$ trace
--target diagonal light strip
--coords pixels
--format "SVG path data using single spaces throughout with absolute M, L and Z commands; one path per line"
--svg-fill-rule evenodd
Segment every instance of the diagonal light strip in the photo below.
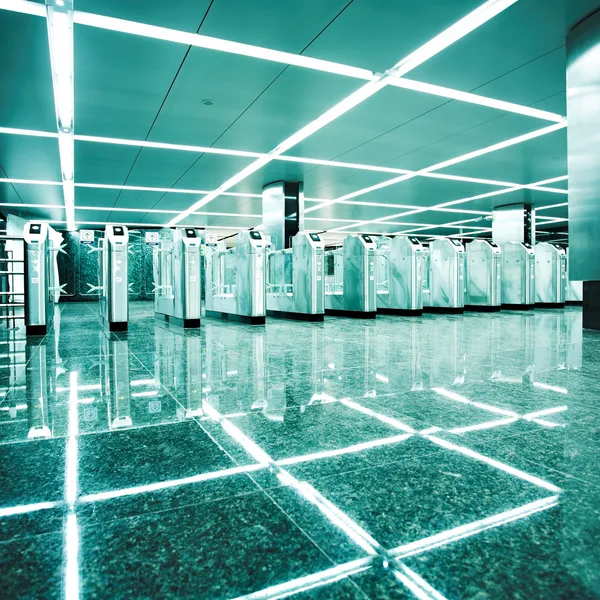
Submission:
M 330 109 L 285 140 L 269 152 L 268 157 L 261 157 L 222 184 L 217 190 L 201 199 L 170 222 L 169 226 L 175 225 L 194 211 L 216 198 L 222 191 L 226 191 L 240 182 L 288 150 L 335 120 L 385 87 L 390 76 L 402 76 L 411 70 L 451 45 L 516 2 L 516 0 L 488 0 L 488 1 L 399 62 L 390 70 L 365 84 Z
M 566 122 L 550 126 L 532 132 L 503 141 L 484 148 L 431 166 L 416 172 L 415 174 L 403 175 L 351 193 L 334 200 L 326 201 L 322 204 L 311 207 L 305 210 L 305 214 L 337 203 L 342 200 L 347 200 L 411 179 L 417 175 L 441 169 L 515 145 L 555 132 L 566 127 Z M 446 207 L 459 203 L 486 197 L 508 193 L 522 189 L 540 189 L 543 185 L 533 184 L 525 184 L 474 196 L 470 198 L 447 202 L 437 205 L 437 207 Z M 415 213 L 402 213 L 363 222 L 365 224 L 385 221 Z M 546 189 L 542 191 L 551 191 L 557 193 L 569 193 L 565 190 L 556 188 Z M 425 208 L 417 212 L 422 212 L 429 209 Z M 336 231 L 344 230 L 339 227 Z

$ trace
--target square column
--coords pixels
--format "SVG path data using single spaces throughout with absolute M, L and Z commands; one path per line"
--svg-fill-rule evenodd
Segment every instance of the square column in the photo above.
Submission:
M 530 204 L 514 204 L 494 208 L 492 215 L 492 240 L 499 245 L 508 242 L 518 242 L 527 243 L 533 246 L 535 243 L 535 211 Z
M 270 237 L 272 246 L 276 250 L 291 248 L 291 238 L 299 232 L 304 230 L 304 195 L 302 182 L 291 182 L 277 181 L 263 187 L 262 196 L 263 233 Z

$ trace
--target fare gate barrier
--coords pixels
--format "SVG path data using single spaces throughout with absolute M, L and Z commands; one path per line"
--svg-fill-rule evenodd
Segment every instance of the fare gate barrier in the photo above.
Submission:
M 325 293 L 324 260 L 324 244 L 316 233 L 299 232 L 292 239 L 292 247 L 288 249 L 268 252 L 267 257 L 267 315 L 271 316 L 313 321 L 322 321 L 324 317 Z
M 236 247 L 228 250 L 223 242 L 206 243 L 206 316 L 215 317 L 254 324 L 266 324 L 266 288 L 265 279 L 267 242 L 259 230 L 238 232 Z
M 502 249 L 491 240 L 479 240 L 475 239 L 466 246 L 466 292 L 465 307 L 470 310 L 484 310 L 491 311 L 500 310 L 502 301 Z
M 535 248 L 536 266 L 536 306 L 540 307 L 557 308 L 564 307 L 566 299 L 566 290 L 567 286 L 566 273 L 566 254 L 564 249 L 557 245 L 546 242 L 541 242 L 536 244 Z
M 368 234 L 350 235 L 345 238 L 342 248 L 326 252 L 331 268 L 331 274 L 326 276 L 325 302 L 325 313 L 337 316 L 345 316 L 361 318 L 375 318 L 377 309 L 376 254 L 376 244 Z
M 462 244 L 458 239 L 438 238 L 430 243 L 430 271 L 429 275 L 430 287 L 430 301 L 428 310 L 438 312 L 462 313 L 464 311 L 465 293 L 464 267 L 465 261 L 465 252 Z
M 502 274 L 502 308 L 525 310 L 534 308 L 536 295 L 536 267 L 535 252 L 530 244 L 519 242 L 507 242 L 502 245 L 502 259 L 503 263 Z
M 155 287 L 155 316 L 173 324 L 186 328 L 195 328 L 200 327 L 201 310 L 201 236 L 199 231 L 193 228 L 164 229 L 161 238 L 153 253 L 153 263 Z

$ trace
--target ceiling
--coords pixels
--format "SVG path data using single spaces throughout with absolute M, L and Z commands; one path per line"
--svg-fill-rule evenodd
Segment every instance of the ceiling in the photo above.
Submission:
M 285 153 L 297 157 L 359 163 L 361 169 L 274 160 L 201 208 L 181 223 L 210 227 L 222 235 L 260 224 L 262 185 L 281 179 L 303 181 L 308 209 L 351 195 L 345 202 L 330 203 L 307 213 L 307 229 L 329 232 L 331 239 L 353 232 L 392 233 L 411 231 L 425 235 L 473 234 L 492 226 L 486 216 L 495 206 L 531 201 L 539 209 L 538 229 L 565 228 L 567 209 L 566 180 L 549 183 L 550 191 L 510 188 L 489 183 L 419 176 L 370 191 L 365 189 L 397 177 L 400 173 L 366 170 L 364 165 L 416 171 L 554 124 L 549 121 L 389 85 Z M 75 134 L 266 153 L 365 83 L 359 79 L 250 57 L 76 24 L 74 32 Z M 288 0 L 179 0 L 176 4 L 157 0 L 76 0 L 74 9 L 274 49 L 382 72 L 477 7 L 484 0 Z M 570 27 L 600 6 L 598 0 L 522 0 L 406 75 L 411 79 L 566 115 L 564 38 Z M 90 227 L 108 222 L 148 225 L 164 224 L 250 164 L 253 157 L 75 140 L 75 214 L 78 225 Z M 57 133 L 46 23 L 41 17 L 0 9 L 0 126 Z M 435 173 L 526 185 L 567 175 L 566 128 L 557 131 L 443 168 Z M 0 178 L 62 182 L 57 138 L 0 134 Z M 66 226 L 61 185 L 0 182 L 0 211 L 53 220 L 58 228 Z M 148 190 L 89 187 L 84 184 L 160 188 Z M 427 208 L 464 199 L 442 211 Z M 507 193 L 484 196 L 505 188 Z

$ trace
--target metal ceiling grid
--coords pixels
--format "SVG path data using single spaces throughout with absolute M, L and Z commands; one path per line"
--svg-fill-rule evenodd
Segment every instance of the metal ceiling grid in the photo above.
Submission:
M 326 73 L 294 67 L 285 70 L 285 65 L 217 52 L 192 48 L 181 71 L 182 79 L 177 78 L 158 118 L 153 110 L 160 95 L 152 91 L 163 87 L 173 75 L 174 64 L 186 47 L 182 44 L 167 44 L 155 39 L 78 26 L 75 30 L 77 49 L 76 59 L 76 103 L 89 104 L 89 117 L 77 107 L 77 131 L 93 134 L 101 133 L 123 138 L 144 139 L 148 130 L 147 126 L 151 116 L 155 119 L 153 132 L 160 132 L 160 141 L 172 141 L 176 143 L 210 144 L 227 126 L 229 138 L 221 136 L 218 146 L 240 148 L 223 142 L 231 139 L 242 144 L 247 141 L 248 145 L 245 149 L 264 152 L 272 139 L 278 141 L 286 135 L 285 125 L 290 125 L 288 132 L 318 114 L 321 105 L 328 106 L 338 93 L 354 89 L 360 84 L 349 78 L 340 78 Z M 312 136 L 294 149 L 294 154 L 302 156 L 313 146 L 313 155 L 344 160 L 380 164 L 401 169 L 422 168 L 432 164 L 432 158 L 450 158 L 458 154 L 457 150 L 469 151 L 481 147 L 481 141 L 498 140 L 493 136 L 500 132 L 514 132 L 518 135 L 524 130 L 544 126 L 544 121 L 519 115 L 508 115 L 492 108 L 476 106 L 462 102 L 450 102 L 442 97 L 406 90 L 392 89 L 388 87 Z M 365 31 L 376 33 L 374 19 L 380 20 L 382 15 L 390 15 L 402 7 L 406 16 L 407 7 L 394 6 L 403 3 L 378 1 L 376 5 L 355 0 L 335 20 L 333 12 L 343 10 L 345 2 L 333 8 L 333 3 L 312 2 L 308 12 L 317 10 L 321 4 L 327 4 L 331 12 L 307 21 L 318 24 L 331 22 L 324 35 L 318 35 L 310 47 L 310 54 L 322 56 L 325 60 L 340 60 L 344 63 L 353 63 L 364 69 L 359 61 L 352 61 L 347 59 L 358 46 L 362 49 L 361 57 L 371 56 L 372 64 L 380 68 L 397 58 L 399 36 L 386 19 L 385 34 L 365 35 Z M 83 182 L 107 183 L 126 182 L 131 185 L 168 188 L 195 162 L 196 156 L 181 157 L 182 152 L 142 149 L 137 159 L 139 148 L 112 146 L 107 147 L 108 152 L 94 150 L 101 144 L 77 142 L 76 147 L 77 180 Z M 515 65 L 511 72 L 500 74 L 496 79 L 477 91 L 485 95 L 496 85 L 499 99 L 513 101 L 517 100 L 548 110 L 564 101 L 564 80 L 562 97 L 555 75 L 562 58 L 560 49 L 536 55 L 526 64 L 519 62 L 524 54 L 520 50 L 512 53 Z M 220 9 L 214 13 L 210 10 L 202 32 L 224 38 L 232 38 L 245 43 L 257 43 L 264 47 L 271 45 L 286 52 L 299 52 L 315 31 L 306 31 L 306 19 L 298 30 L 303 32 L 286 47 L 282 46 L 283 35 L 277 33 L 277 26 L 281 18 L 273 2 L 257 2 L 257 10 L 249 17 L 242 2 L 235 2 L 236 10 L 234 16 L 216 2 L 214 8 Z M 461 193 L 465 183 L 446 180 L 428 180 L 420 177 L 402 184 L 370 193 L 368 199 L 373 201 L 372 206 L 354 206 L 355 213 L 349 215 L 337 211 L 346 210 L 348 205 L 338 204 L 326 211 L 316 212 L 308 218 L 319 218 L 318 225 L 324 224 L 324 219 L 354 219 L 360 222 L 363 209 L 371 210 L 370 216 L 388 216 L 378 212 L 387 209 L 376 204 L 388 202 L 393 204 L 429 206 L 457 198 L 475 196 L 490 189 L 490 185 L 470 183 L 472 191 Z M 509 149 L 501 150 L 489 156 L 488 168 L 483 162 L 487 157 L 472 159 L 468 164 L 451 166 L 447 172 L 488 179 L 496 179 L 526 183 L 538 178 L 559 175 L 560 154 L 564 154 L 563 144 L 559 139 L 551 149 L 549 144 L 542 143 L 525 155 L 515 152 L 511 158 L 494 161 L 495 156 L 506 153 Z M 227 106 L 223 106 L 223 111 L 212 115 L 224 118 L 211 134 L 208 124 L 213 121 L 198 112 L 198 95 L 202 88 L 194 85 L 194 73 L 201 73 L 208 81 L 212 77 L 223 75 L 223 56 L 238 61 L 228 63 L 239 75 L 241 62 L 248 65 L 249 77 L 244 78 L 237 92 L 247 89 L 256 80 L 261 83 L 250 93 L 251 110 L 246 114 L 248 121 L 239 120 L 236 128 L 230 128 L 232 117 L 227 115 Z M 372 181 L 383 181 L 378 173 L 327 166 L 317 166 L 304 163 L 288 163 L 299 176 L 304 176 L 308 196 L 335 199 L 369 186 Z M 253 160 L 202 154 L 190 173 L 184 187 L 209 191 Z M 144 207 L 168 210 L 175 206 L 179 209 L 187 203 L 183 194 L 169 194 L 160 199 L 160 194 L 132 194 L 110 190 L 117 208 Z M 200 12 L 199 3 L 184 2 L 178 15 L 171 15 L 153 1 L 150 8 L 144 15 L 144 21 L 158 25 L 165 25 L 190 32 L 195 29 L 189 25 L 195 11 Z M 97 89 L 96 97 L 102 100 L 94 105 L 94 93 L 79 96 L 80 79 L 91 91 L 103 81 L 108 81 L 109 86 L 116 82 L 124 85 L 123 89 L 114 91 L 113 102 L 120 101 L 125 105 L 119 115 L 114 115 L 115 122 L 123 124 L 112 132 L 113 122 L 106 118 L 106 97 L 111 95 L 104 89 Z M 414 23 L 405 26 L 413 32 L 415 37 L 401 37 L 408 47 L 400 49 L 407 52 L 425 42 L 432 32 L 432 20 L 419 15 L 419 11 L 433 7 L 417 7 L 407 18 Z M 433 0 L 435 16 L 440 20 L 434 24 L 433 31 L 439 30 L 477 6 L 478 2 L 447 3 Z M 42 110 L 36 111 L 37 118 L 28 120 L 14 118 L 14 111 L 0 103 L 1 125 L 52 130 L 53 111 L 46 110 L 45 124 Z M 108 51 L 100 36 L 111 36 L 118 48 L 126 50 L 127 61 L 115 61 L 116 52 L 109 52 L 106 62 L 100 61 L 98 69 L 91 69 L 81 75 L 77 63 L 90 54 L 103 55 Z M 128 3 L 112 2 L 97 3 L 91 0 L 78 0 L 77 8 L 101 11 L 114 16 L 137 19 Z M 265 178 L 282 172 L 282 163 L 276 162 L 262 168 L 244 182 L 232 190 L 259 193 Z M 435 80 L 420 75 L 431 61 L 436 62 L 446 53 L 460 50 L 472 36 L 487 38 L 476 30 L 414 71 L 420 78 L 433 83 L 452 84 L 441 76 Z M 509 10 L 496 17 L 485 30 L 492 32 L 492 37 L 497 37 L 497 30 L 505 30 L 517 6 L 536 3 L 532 0 L 522 0 Z M 47 42 L 44 33 L 36 51 L 30 50 L 24 60 L 32 65 L 38 60 L 39 81 L 43 79 L 41 55 L 48 61 Z M 284 72 L 269 89 L 264 89 L 256 72 L 260 65 L 277 66 L 276 73 Z M 249 203 L 249 199 L 218 195 L 219 206 L 210 205 L 205 212 L 230 212 L 221 208 L 221 202 L 228 201 L 234 214 Z M 533 96 L 517 98 L 516 91 L 529 92 L 536 86 L 526 85 L 534 72 L 538 72 L 544 83 Z M 152 73 L 144 72 L 144 57 L 155 56 L 157 47 L 163 55 Z M 526 49 L 534 54 L 543 46 L 546 51 L 552 35 L 539 41 Z M 390 141 L 388 151 L 380 140 L 389 136 L 391 141 L 396 130 L 398 139 L 407 138 L 407 146 Z M 293 124 L 289 117 L 297 115 L 306 104 L 307 99 L 317 102 Z M 55 186 L 24 186 L 20 189 L 38 189 L 42 195 L 50 190 L 60 193 Z M 551 19 L 560 12 L 561 2 L 553 0 L 551 10 L 545 9 Z M 529 8 L 518 13 L 520 27 L 532 17 Z M 262 26 L 255 28 L 243 27 L 250 17 L 261 21 Z M 363 35 L 358 34 L 359 41 L 348 36 L 348 32 L 361 25 Z M 417 181 L 423 192 L 417 193 L 415 188 L 401 192 L 401 186 L 407 186 Z M 557 154 L 556 170 L 547 166 L 549 154 Z M 56 176 L 41 175 L 38 169 L 34 176 L 23 178 L 56 180 Z M 227 98 L 236 93 L 224 81 L 222 86 Z M 19 176 L 19 167 L 11 166 L 7 173 L 12 177 Z M 12 2 L 5 0 L 0 6 L 7 9 L 7 4 L 26 6 L 27 2 Z M 274 134 L 265 138 L 265 148 L 258 148 L 265 130 Z M 17 14 L 17 18 L 39 23 L 39 19 Z M 212 139 L 204 143 L 198 136 L 206 131 Z M 579 12 L 585 12 L 587 2 L 577 1 Z M 44 140 L 54 144 L 54 163 L 58 165 L 55 140 Z M 4 144 L 1 158 L 10 153 L 15 154 Z M 506 176 L 490 176 L 492 167 Z M 142 213 L 133 213 L 132 219 L 140 221 Z M 52 83 L 47 70 L 45 75 L 47 87 Z M 456 87 L 471 89 L 476 86 L 456 86 L 456 79 L 451 83 Z M 448 219 L 459 218 L 460 214 L 448 213 Z M 111 203 L 106 194 L 100 206 Z M 3 119 L 6 113 L 13 115 L 13 120 Z M 330 220 L 329 225 L 340 225 L 340 221 Z M 86 122 L 90 123 L 90 131 L 82 129 L 82 124 L 87 127 Z M 43 98 L 42 86 L 34 82 Z M 77 188 L 78 203 L 83 189 Z M 44 153 L 46 163 L 52 151 Z M 38 197 L 32 204 L 44 204 Z M 460 77 L 469 69 L 460 68 Z M 132 71 L 137 71 L 138 77 L 130 77 Z M 503 96 L 503 90 L 509 90 L 512 94 Z M 365 152 L 365 160 L 360 159 L 360 152 Z M 448 69 L 442 69 L 445 77 L 449 75 Z M 485 78 L 485 70 L 476 73 Z M 191 96 L 196 103 L 185 102 Z M 20 136 L 2 136 L 3 140 Z M 215 215 L 219 221 L 229 218 Z M 483 165 L 476 168 L 471 166 L 479 162 Z M 235 166 L 227 168 L 223 161 Z M 440 188 L 431 182 L 442 183 Z M 470 201 L 467 208 L 475 208 Z M 329 87 L 323 82 L 334 82 Z M 200 185 L 204 180 L 211 185 Z M 153 213 L 149 213 L 143 220 L 151 217 Z M 561 31 L 560 24 L 553 27 Z M 32 112 L 23 110 L 24 116 Z M 88 204 L 87 196 L 82 207 Z M 194 115 L 200 120 L 195 124 Z M 98 124 L 94 125 L 94 119 L 99 119 Z M 139 46 L 133 50 L 132 43 Z M 399 112 L 403 118 L 396 119 Z M 140 45 L 140 40 L 149 43 Z M 122 135 L 130 130 L 131 135 Z M 211 89 L 220 90 L 218 85 Z M 522 145 L 530 146 L 533 141 Z M 196 15 L 197 21 L 203 15 Z M 79 42 L 81 36 L 81 57 Z M 188 195 L 187 206 L 191 203 Z M 550 134 L 549 139 L 558 134 Z M 188 64 L 194 66 L 188 70 Z M 157 202 L 150 204 L 156 198 Z

